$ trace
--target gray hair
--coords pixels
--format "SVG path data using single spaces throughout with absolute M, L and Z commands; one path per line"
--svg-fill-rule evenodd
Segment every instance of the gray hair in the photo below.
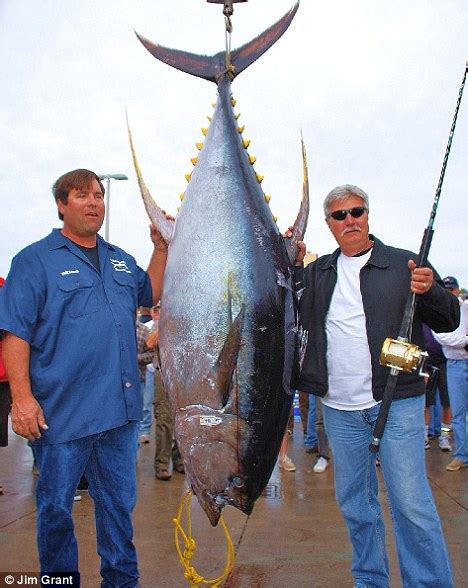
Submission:
M 335 202 L 344 200 L 350 196 L 356 196 L 362 199 L 367 210 L 369 210 L 369 198 L 366 192 L 356 186 L 348 184 L 336 187 L 328 193 L 324 200 L 323 205 L 325 216 L 327 216 L 329 212 L 329 208 L 331 204 Z

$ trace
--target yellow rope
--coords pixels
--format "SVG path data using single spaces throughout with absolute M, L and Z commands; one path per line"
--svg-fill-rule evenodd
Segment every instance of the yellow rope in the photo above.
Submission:
M 175 526 L 175 543 L 177 552 L 181 563 L 184 569 L 184 575 L 190 585 L 191 588 L 198 588 L 201 586 L 207 586 L 218 587 L 229 576 L 233 569 L 235 556 L 233 543 L 228 529 L 221 514 L 220 521 L 225 535 L 227 548 L 226 564 L 222 575 L 212 580 L 207 580 L 196 571 L 190 564 L 197 546 L 195 541 L 192 536 L 191 511 L 191 501 L 193 494 L 192 490 L 188 490 L 182 499 L 178 510 L 177 517 L 173 519 Z M 184 510 L 186 511 L 187 527 L 186 532 L 182 527 L 181 520 Z M 185 544 L 185 548 L 182 552 L 179 539 L 179 533 Z

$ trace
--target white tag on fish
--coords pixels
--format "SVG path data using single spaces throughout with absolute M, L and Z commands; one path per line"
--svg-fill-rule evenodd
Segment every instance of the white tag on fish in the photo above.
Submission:
M 222 420 L 222 418 L 217 416 L 200 416 L 200 425 L 203 426 L 215 426 L 221 424 Z

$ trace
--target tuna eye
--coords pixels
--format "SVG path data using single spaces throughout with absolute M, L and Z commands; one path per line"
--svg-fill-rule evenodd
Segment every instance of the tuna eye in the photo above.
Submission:
M 237 488 L 241 488 L 244 486 L 244 482 L 243 478 L 237 476 L 233 478 L 232 482 L 233 486 Z

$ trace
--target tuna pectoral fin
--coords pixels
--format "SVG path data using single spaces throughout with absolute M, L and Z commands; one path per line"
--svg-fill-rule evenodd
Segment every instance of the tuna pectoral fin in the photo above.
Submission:
M 243 322 L 245 313 L 244 305 L 238 315 L 231 325 L 225 342 L 210 376 L 210 378 L 216 381 L 221 398 L 222 407 L 228 403 L 234 372 L 236 366 L 241 343 Z
M 183 72 L 217 83 L 218 79 L 226 70 L 226 57 L 224 51 L 213 56 L 199 55 L 179 50 L 168 48 L 155 43 L 136 33 L 137 37 L 146 49 L 157 59 Z M 255 61 L 279 39 L 287 29 L 295 16 L 299 5 L 299 0 L 295 5 L 276 23 L 253 40 L 238 49 L 231 52 L 231 63 L 236 67 L 233 76 L 237 75 Z
M 295 222 L 293 226 L 292 237 L 284 240 L 290 262 L 294 264 L 297 254 L 298 249 L 297 242 L 302 241 L 307 227 L 309 211 L 309 191 L 308 174 L 306 152 L 303 138 L 301 136 L 303 165 L 303 190 L 300 208 Z
M 174 228 L 174 220 L 167 219 L 165 213 L 156 203 L 152 197 L 143 179 L 137 158 L 127 115 L 127 125 L 129 140 L 133 161 L 142 198 L 148 215 L 152 223 L 160 233 L 167 245 L 171 240 Z

